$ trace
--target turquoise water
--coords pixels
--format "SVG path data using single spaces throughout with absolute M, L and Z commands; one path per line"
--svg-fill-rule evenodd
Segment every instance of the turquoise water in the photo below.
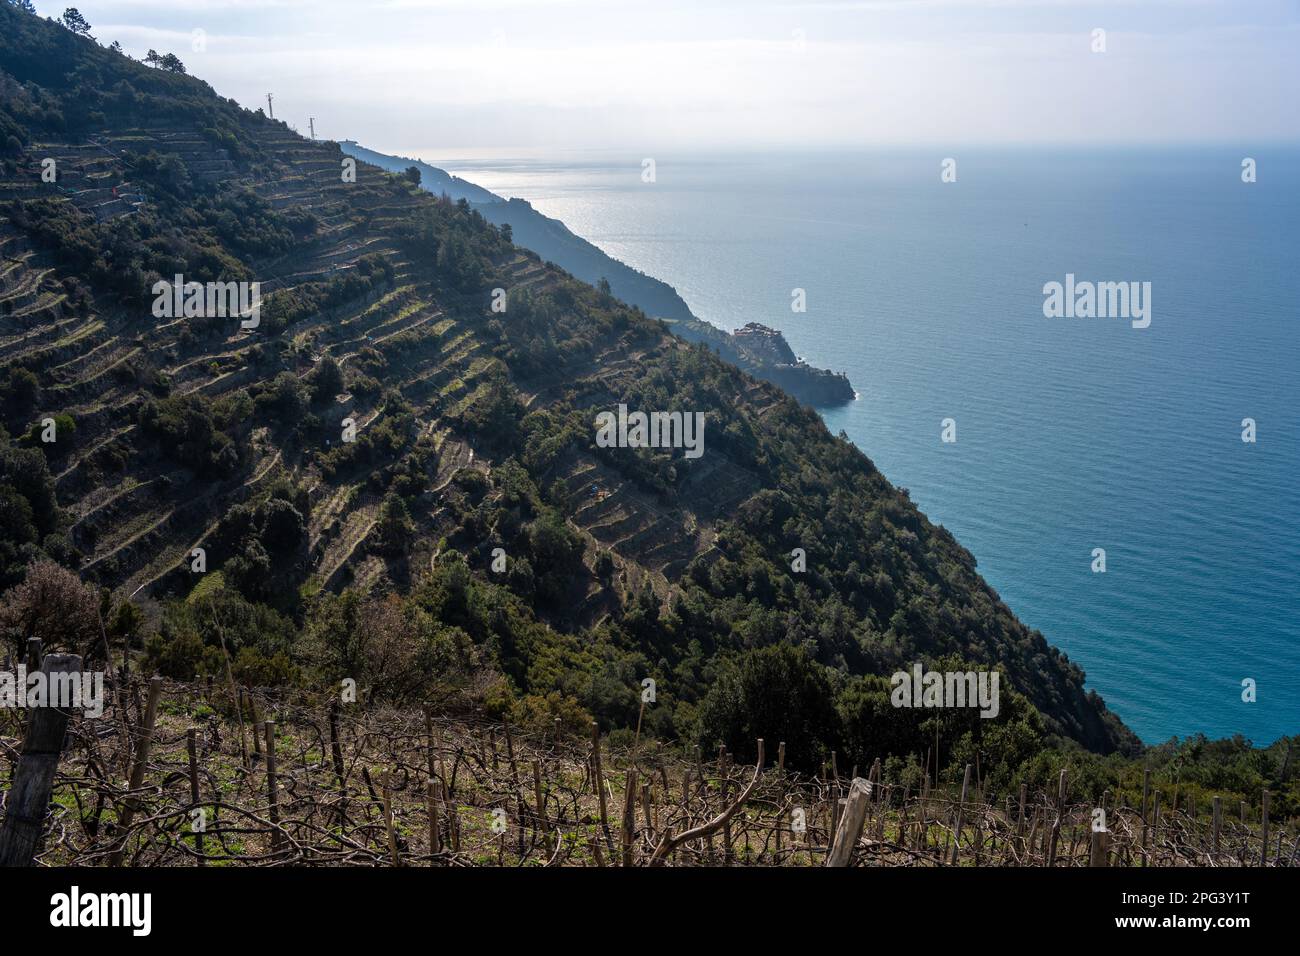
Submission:
M 1261 744 L 1300 730 L 1300 520 L 1295 489 L 1300 469 L 1300 328 L 1300 153 L 1293 148 L 1257 146 L 1116 152 L 1009 151 L 656 158 L 656 183 L 641 182 L 641 156 L 584 153 L 559 157 L 430 159 L 500 194 L 523 197 L 619 259 L 674 285 L 697 315 L 726 328 L 757 320 L 780 329 L 808 362 L 847 372 L 860 395 L 852 406 L 824 413 L 933 519 L 952 530 L 1011 608 L 1087 670 L 1089 684 L 1148 742 L 1185 734 L 1243 735 Z M 1152 325 L 1135 330 L 1126 319 L 1045 319 L 1042 287 L 1069 274 L 1081 280 L 1152 282 Z M 1240 182 L 1242 156 L 1258 162 L 1258 183 Z M 957 158 L 957 183 L 940 182 L 940 160 Z M 1258 443 L 1243 444 L 1241 421 L 1256 419 Z M 957 443 L 939 441 L 944 418 L 956 419 Z M 1091 572 L 1093 548 L 1106 549 L 1106 574 Z M 806 289 L 807 313 L 790 310 L 794 288 Z M 1257 681 L 1257 702 L 1242 702 L 1244 678 Z

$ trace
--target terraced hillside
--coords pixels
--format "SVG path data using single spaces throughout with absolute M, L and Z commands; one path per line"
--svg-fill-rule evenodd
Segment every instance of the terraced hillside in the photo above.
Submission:
M 517 249 L 468 205 L 431 196 L 405 177 L 349 161 L 334 143 L 314 142 L 217 96 L 200 81 L 151 69 L 44 22 L 0 6 L 0 78 L 4 92 L 0 140 L 9 137 L 0 197 L 0 362 L 14 503 L 34 516 L 8 546 L 8 575 L 42 552 L 146 608 L 222 586 L 302 623 L 333 593 L 377 594 L 435 587 L 434 613 L 482 646 L 517 693 L 559 690 L 599 712 L 599 674 L 654 675 L 687 710 L 707 691 L 716 659 L 777 643 L 794 643 L 846 679 L 948 654 L 1000 667 L 1055 731 L 1103 751 L 1131 745 L 1134 738 L 1083 684 L 1083 672 L 1018 621 L 976 573 L 973 558 L 808 409 L 635 310 Z M 670 449 L 597 447 L 593 420 L 622 402 L 630 408 L 705 413 L 705 454 L 694 460 Z M 153 285 L 181 274 L 186 281 L 261 283 L 259 325 L 245 330 L 236 317 L 156 317 Z M 39 453 L 61 510 L 47 521 L 26 490 Z M 465 593 L 459 567 L 499 606 L 490 611 L 446 597 Z M 57 437 L 41 440 L 48 419 Z
M 416 198 L 398 183 L 367 184 L 380 178 L 363 169 L 359 185 L 341 182 L 339 158 L 270 123 L 248 131 L 248 138 L 269 161 L 269 174 L 239 177 L 223 150 L 214 150 L 195 127 L 176 123 L 103 132 L 83 142 L 40 140 L 28 145 L 29 161 L 53 159 L 60 173 L 57 184 L 41 184 L 35 163 L 0 188 L 0 200 L 37 198 L 67 206 L 72 217 L 92 217 L 110 227 L 148 203 L 149 191 L 133 183 L 130 155 L 151 151 L 177 158 L 194 183 L 220 180 L 263 201 L 268 209 L 307 209 L 315 220 L 313 230 L 285 254 L 247 259 L 250 272 L 261 278 L 263 295 L 302 290 L 356 271 L 365 256 L 382 256 L 393 272 L 362 295 L 289 324 L 278 333 L 277 349 L 267 349 L 268 336 L 232 327 L 197 337 L 184 317 L 165 321 L 93 297 L 72 309 L 57 255 L 42 249 L 8 217 L 0 224 L 4 269 L 3 357 L 6 364 L 38 372 L 42 413 L 64 413 L 75 422 L 75 436 L 55 441 L 51 459 L 60 500 L 74 517 L 69 531 L 87 575 L 133 594 L 157 589 L 176 565 L 188 565 L 191 549 L 205 544 L 229 504 L 247 499 L 280 474 L 309 483 L 318 499 L 330 500 L 351 475 L 321 482 L 304 454 L 284 456 L 264 428 L 248 428 L 237 467 L 220 476 L 173 461 L 158 474 L 139 475 L 143 460 L 157 460 L 137 421 L 143 382 L 155 381 L 170 395 L 234 402 L 285 370 L 302 381 L 328 356 L 345 368 L 361 354 L 399 374 L 385 383 L 399 394 L 423 394 L 417 425 L 426 430 L 437 420 L 431 394 L 448 403 L 470 391 L 481 369 L 479 340 L 468 323 L 443 318 L 432 279 L 418 275 L 390 229 Z M 327 395 L 336 409 L 355 416 L 361 434 L 384 416 L 381 396 Z M 359 551 L 343 537 L 319 545 L 312 564 L 336 580 Z M 330 525 L 349 528 L 368 506 L 366 495 L 355 495 Z

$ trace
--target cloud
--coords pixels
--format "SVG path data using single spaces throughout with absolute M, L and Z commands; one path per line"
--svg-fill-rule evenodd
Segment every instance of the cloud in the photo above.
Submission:
M 118 38 L 136 56 L 149 47 L 180 55 L 191 71 L 225 94 L 256 107 L 274 90 L 278 114 L 304 124 L 309 114 L 334 136 L 389 128 L 400 142 L 423 141 L 408 129 L 417 124 L 446 146 L 515 145 L 609 146 L 658 142 L 684 146 L 815 145 L 923 142 L 1109 142 L 1202 139 L 1298 138 L 1289 95 L 1300 77 L 1293 53 L 1300 35 L 1294 11 L 1281 4 L 1242 5 L 1203 0 L 1140 4 L 1103 0 L 914 0 L 895 2 L 732 3 L 665 0 L 652 5 L 604 0 L 389 0 L 379 3 L 217 3 L 210 0 L 116 0 L 81 5 L 103 43 Z M 1091 53 L 1090 31 L 1100 23 L 1107 31 L 1107 52 Z M 207 31 L 206 52 L 189 50 L 194 27 Z

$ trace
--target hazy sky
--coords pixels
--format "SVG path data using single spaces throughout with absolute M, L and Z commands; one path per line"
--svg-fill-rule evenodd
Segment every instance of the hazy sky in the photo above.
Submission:
M 1300 140 L 1300 2 L 1296 0 L 876 0 L 768 3 L 757 0 L 240 0 L 77 0 L 100 42 L 120 41 L 127 53 L 173 52 L 219 92 L 253 108 L 275 93 L 275 114 L 306 132 L 308 115 L 316 118 L 317 134 L 432 159 L 438 151 L 498 147 L 673 149 L 1033 142 L 1167 142 L 1212 140 L 1249 145 L 1264 140 Z M 67 3 L 35 0 L 41 14 L 58 15 Z M 1093 53 L 1093 30 L 1105 30 L 1105 52 Z M 202 30 L 206 49 L 196 50 L 195 30 Z

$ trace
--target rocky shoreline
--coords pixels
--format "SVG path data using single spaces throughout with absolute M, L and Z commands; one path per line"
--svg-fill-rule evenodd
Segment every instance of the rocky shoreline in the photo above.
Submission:
M 727 360 L 754 376 L 776 384 L 803 404 L 819 407 L 836 407 L 854 401 L 857 394 L 845 374 L 811 366 L 796 356 L 780 331 L 754 322 L 729 333 L 700 320 L 693 319 L 666 322 L 675 334 L 689 341 L 706 343 Z

